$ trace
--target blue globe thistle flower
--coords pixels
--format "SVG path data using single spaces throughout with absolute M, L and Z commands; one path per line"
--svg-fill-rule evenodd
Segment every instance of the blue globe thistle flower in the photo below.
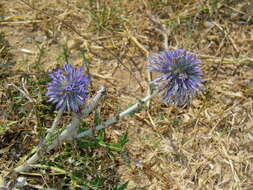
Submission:
M 52 80 L 52 81 L 48 83 L 47 93 L 46 94 L 49 98 L 50 103 L 51 102 L 56 103 L 56 108 L 59 109 L 71 111 L 78 112 L 80 108 L 84 103 L 85 99 L 88 98 L 88 94 L 89 90 L 87 89 L 90 81 L 89 80 L 89 76 L 83 74 L 83 68 L 75 69 L 72 65 L 68 64 L 65 64 L 63 70 L 59 69 L 55 72 L 49 75 Z
M 201 76 L 203 75 L 199 67 L 201 63 L 196 57 L 195 55 L 189 53 L 183 49 L 178 49 L 176 50 L 168 51 L 164 51 L 157 54 L 148 58 L 149 62 L 148 68 L 149 70 L 161 73 L 161 75 L 151 82 L 155 87 L 161 90 L 161 94 L 163 98 L 163 102 L 166 103 L 172 104 L 179 107 L 184 106 L 190 103 L 192 99 L 197 93 L 201 88 L 202 79 Z

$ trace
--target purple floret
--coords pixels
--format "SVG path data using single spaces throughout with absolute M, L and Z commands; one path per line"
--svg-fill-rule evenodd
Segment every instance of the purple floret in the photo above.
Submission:
M 197 93 L 201 89 L 202 77 L 203 75 L 201 71 L 200 66 L 201 62 L 197 59 L 195 55 L 189 53 L 183 49 L 179 49 L 175 50 L 169 51 L 164 51 L 157 54 L 153 56 L 149 57 L 149 61 L 148 70 L 161 73 L 161 75 L 151 82 L 155 87 L 161 90 L 161 94 L 163 98 L 164 103 L 172 104 L 179 107 L 184 106 L 190 103 L 192 99 Z
M 88 91 L 89 80 L 90 76 L 83 74 L 83 68 L 79 68 L 77 69 L 73 68 L 73 66 L 69 64 L 65 64 L 63 70 L 59 69 L 55 72 L 49 75 L 52 80 L 52 81 L 48 83 L 47 93 L 45 94 L 49 97 L 49 101 L 55 103 L 57 109 L 62 109 L 64 112 L 67 108 L 68 111 L 78 112 L 80 110 L 80 106 L 84 105 L 85 99 L 89 98 L 88 97 L 89 89 Z

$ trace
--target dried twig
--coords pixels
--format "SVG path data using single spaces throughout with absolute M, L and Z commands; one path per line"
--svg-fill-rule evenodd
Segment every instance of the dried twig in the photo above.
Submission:
M 30 97 L 28 93 L 27 93 L 23 90 L 17 86 L 13 83 L 12 83 L 8 85 L 11 86 L 12 86 L 23 94 L 25 98 L 26 97 L 29 101 L 30 103 L 34 103 L 34 100 Z
M 212 22 L 215 26 L 225 34 L 225 38 L 226 36 L 231 43 L 236 52 L 239 53 L 240 51 L 236 45 L 234 41 L 227 31 L 222 28 L 218 23 L 214 22 Z
M 129 37 L 136 45 L 138 47 L 144 52 L 147 57 L 148 57 L 150 53 L 149 52 L 136 38 L 132 35 L 131 34 L 129 31 L 128 34 Z M 147 71 L 147 82 L 150 83 L 148 82 L 152 81 L 152 76 L 150 71 L 148 69 Z M 150 95 L 151 93 L 151 86 L 149 85 L 148 84 L 147 95 Z M 148 108 L 150 104 L 150 103 L 148 100 L 146 104 L 147 106 Z M 127 31 L 129 30 L 126 27 Z
M 149 12 L 147 12 L 147 14 L 151 22 L 156 26 L 155 30 L 157 30 L 163 37 L 163 43 L 164 41 L 163 45 L 165 50 L 169 49 L 168 40 L 168 36 L 167 31 L 165 25 L 160 22 L 161 21 Z

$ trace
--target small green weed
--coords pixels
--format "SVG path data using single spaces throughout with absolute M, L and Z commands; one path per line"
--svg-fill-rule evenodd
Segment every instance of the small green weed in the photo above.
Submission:
M 82 8 L 88 11 L 92 19 L 92 21 L 90 27 L 91 31 L 100 31 L 98 32 L 105 31 L 115 32 L 122 31 L 123 29 L 123 25 L 128 19 L 124 17 L 123 12 L 122 6 L 120 6 L 120 1 L 114 0 L 113 1 L 110 6 L 108 6 L 108 2 L 102 0 L 100 4 L 99 3 L 99 8 L 95 7 L 97 6 L 97 2 L 93 1 L 89 1 L 88 5 L 86 1 L 85 1 L 80 2 L 77 7 Z
M 123 134 L 116 143 L 108 142 L 108 138 L 106 138 L 105 131 L 100 131 L 97 137 L 84 137 L 76 141 L 76 147 L 73 151 L 73 145 L 66 144 L 63 148 L 63 151 L 59 152 L 54 158 L 49 161 L 47 161 L 41 165 L 38 165 L 39 168 L 49 171 L 53 175 L 64 175 L 64 179 L 65 183 L 70 185 L 73 189 L 77 188 L 84 187 L 94 190 L 106 189 L 119 190 L 123 190 L 127 187 L 127 183 L 121 184 L 123 185 L 118 185 L 118 180 L 111 168 L 111 166 L 116 158 L 124 151 L 124 145 L 128 140 L 127 133 Z M 83 121 L 81 129 L 87 128 L 87 123 Z M 112 183 L 114 184 L 112 187 Z

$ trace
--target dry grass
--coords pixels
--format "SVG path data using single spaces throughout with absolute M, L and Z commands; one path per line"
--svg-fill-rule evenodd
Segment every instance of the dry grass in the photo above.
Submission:
M 151 100 L 149 111 L 144 111 L 113 126 L 106 131 L 113 139 L 117 139 L 119 133 L 126 130 L 129 134 L 129 142 L 126 146 L 132 161 L 130 168 L 121 158 L 118 164 L 112 163 L 120 182 L 129 181 L 128 189 L 140 187 L 149 190 L 159 190 L 176 189 L 185 190 L 220 189 L 249 190 L 253 189 L 253 63 L 253 5 L 251 1 L 240 1 L 232 0 L 224 1 L 206 0 L 190 1 L 176 0 L 171 1 L 141 0 L 125 0 L 87 1 L 83 0 L 69 1 L 48 0 L 30 1 L 31 8 L 21 1 L 15 0 L 1 0 L 0 5 L 0 31 L 5 34 L 5 38 L 11 46 L 12 62 L 16 64 L 9 66 L 9 61 L 4 56 L 0 56 L 0 77 L 2 85 L 0 89 L 0 114 L 1 128 L 8 125 L 8 129 L 0 134 L 1 149 L 0 167 L 2 171 L 13 167 L 17 164 L 7 155 L 12 149 L 25 155 L 30 148 L 38 143 L 34 135 L 34 125 L 37 121 L 32 112 L 21 121 L 18 115 L 11 117 L 10 113 L 4 111 L 12 104 L 10 89 L 6 85 L 12 82 L 22 86 L 20 79 L 27 75 L 35 78 L 63 64 L 64 56 L 69 58 L 69 62 L 75 65 L 81 65 L 83 61 L 83 54 L 89 62 L 89 71 L 93 76 L 93 86 L 94 90 L 101 83 L 108 87 L 109 95 L 104 105 L 102 112 L 104 116 L 111 114 L 117 105 L 123 107 L 135 101 L 146 94 L 147 85 L 146 64 L 146 54 L 156 52 L 163 49 L 163 39 L 149 18 L 147 13 L 157 16 L 167 29 L 169 49 L 184 48 L 197 54 L 203 64 L 202 68 L 205 74 L 205 92 L 195 100 L 192 106 L 184 109 L 179 109 L 165 106 L 158 103 L 158 99 Z M 45 183 L 53 184 L 48 176 L 43 173 Z M 15 132 L 15 121 L 19 126 L 19 132 Z M 0 51 L 7 48 L 0 42 Z M 66 47 L 69 52 L 62 53 L 62 47 Z M 24 112 L 30 109 L 30 104 L 26 104 Z M 55 181 L 61 181 L 60 177 L 55 176 Z M 36 100 L 41 98 L 33 95 Z

